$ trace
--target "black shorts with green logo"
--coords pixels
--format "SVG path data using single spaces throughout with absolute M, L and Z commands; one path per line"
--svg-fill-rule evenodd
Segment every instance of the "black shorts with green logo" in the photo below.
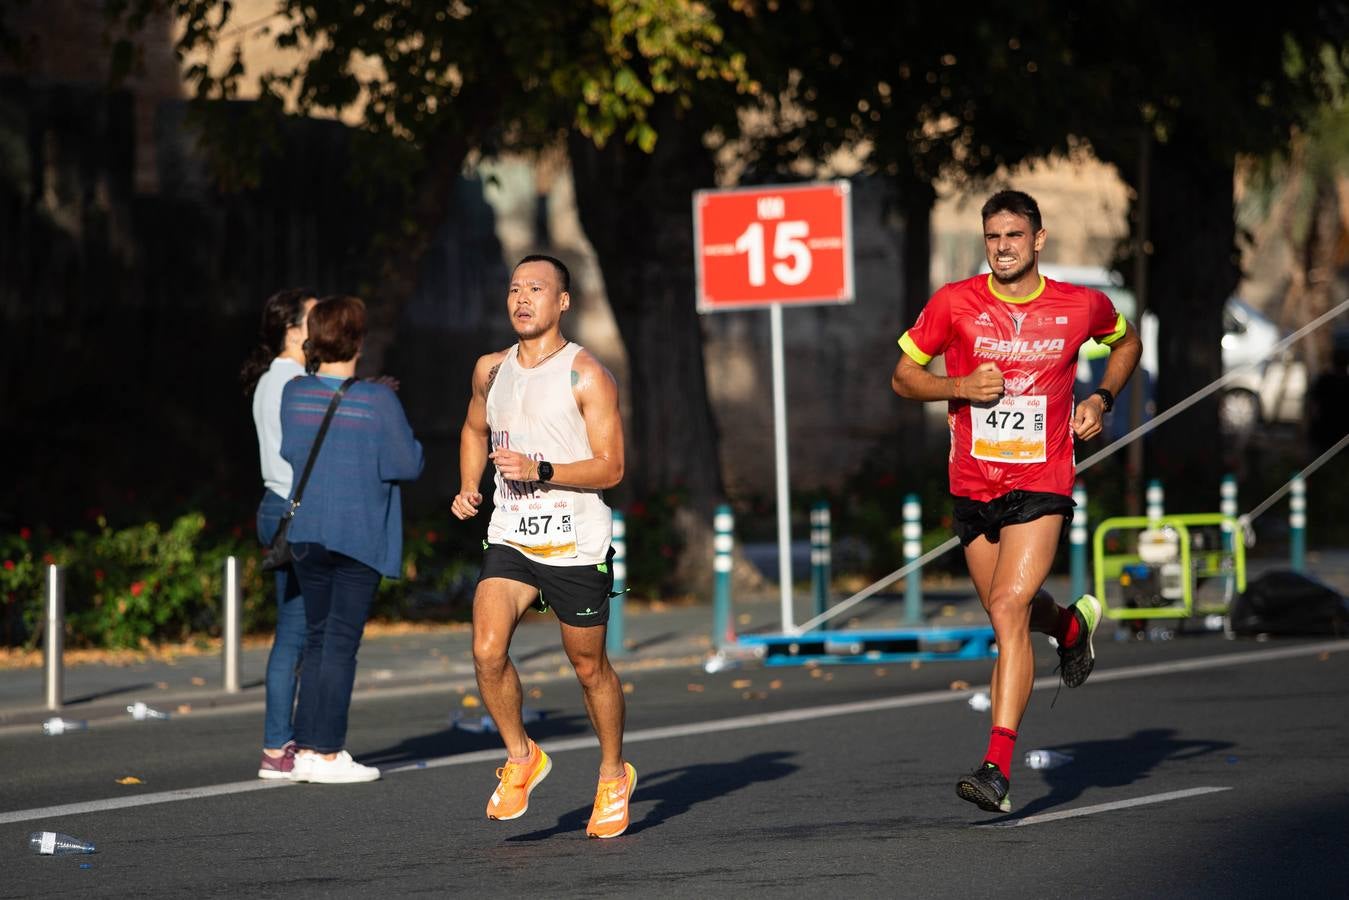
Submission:
M 984 503 L 954 494 L 953 526 L 962 546 L 967 546 L 982 535 L 991 543 L 998 543 L 1002 528 L 1011 525 L 1022 524 L 1047 515 L 1060 515 L 1070 518 L 1076 504 L 1070 496 L 1044 492 L 1014 490 Z
M 612 568 L 613 550 L 611 546 L 604 563 L 563 566 L 548 565 L 532 560 L 519 550 L 505 545 L 489 544 L 485 547 L 479 582 L 488 578 L 502 578 L 536 587 L 540 592 L 534 608 L 543 613 L 551 606 L 561 622 L 578 627 L 607 625 L 614 579 Z

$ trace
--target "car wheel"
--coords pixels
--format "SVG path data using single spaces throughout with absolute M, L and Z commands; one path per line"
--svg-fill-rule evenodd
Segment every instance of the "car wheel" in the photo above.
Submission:
M 1224 431 L 1230 434 L 1249 434 L 1259 426 L 1261 418 L 1258 396 L 1251 391 L 1240 389 L 1228 391 L 1221 396 L 1219 407 L 1220 424 Z

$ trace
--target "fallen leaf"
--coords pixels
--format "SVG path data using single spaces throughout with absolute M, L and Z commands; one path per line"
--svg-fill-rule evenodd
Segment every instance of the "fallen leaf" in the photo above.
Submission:
M 752 684 L 752 679 L 735 679 L 731 685 L 733 689 L 742 689 L 749 688 Z
M 191 678 L 191 683 L 196 686 L 203 686 L 206 684 L 206 680 L 200 676 L 195 676 Z
M 744 691 L 742 694 L 742 699 L 750 700 L 753 699 L 760 699 L 758 700 L 766 699 L 767 693 L 763 691 Z
M 191 704 L 183 703 L 184 704 L 179 704 L 176 708 L 177 713 L 182 714 L 187 714 L 191 712 L 192 708 Z
M 824 673 L 824 680 L 827 682 L 832 681 L 834 677 L 833 673 Z
M 887 669 L 884 667 L 877 667 L 874 671 L 874 675 L 877 677 L 883 677 L 887 675 Z
M 954 691 L 961 690 L 966 690 L 970 688 L 970 684 L 963 680 L 955 680 L 950 683 L 949 689 Z
M 140 778 L 133 776 L 126 776 L 115 780 L 117 781 L 115 782 L 122 785 L 136 785 L 145 783 Z
M 462 706 L 469 708 L 477 707 L 481 705 L 480 701 L 476 696 L 470 695 L 465 695 L 462 700 Z
M 623 683 L 622 688 L 624 694 L 630 695 L 635 692 L 635 684 L 628 682 L 630 683 Z
M 737 616 L 737 623 L 740 625 L 749 625 L 752 621 L 752 615 L 743 613 Z
M 811 678 L 820 678 L 824 674 L 822 670 L 818 668 L 811 668 Z
M 1318 657 L 1318 661 L 1324 662 L 1328 661 L 1330 657 L 1329 651 L 1323 651 Z
M 945 617 L 951 617 L 955 616 L 957 611 L 955 605 L 943 605 L 941 611 L 941 615 Z
M 922 664 L 920 660 L 914 660 L 910 662 L 910 670 L 916 670 L 920 668 Z
M 705 691 L 704 685 L 695 683 L 689 683 L 687 686 L 687 691 L 695 693 L 700 693 Z
M 528 695 L 531 699 L 539 699 L 544 695 L 541 689 L 537 687 L 534 687 L 529 690 Z
M 779 679 L 773 679 L 769 684 L 770 689 L 776 690 L 782 688 L 782 681 Z
M 169 686 L 167 682 L 160 681 L 155 683 L 155 688 L 162 690 L 166 690 Z

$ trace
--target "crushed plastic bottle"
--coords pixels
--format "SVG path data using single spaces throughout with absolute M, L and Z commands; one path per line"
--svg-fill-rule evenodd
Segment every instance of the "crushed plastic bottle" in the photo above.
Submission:
M 142 702 L 139 701 L 126 707 L 127 711 L 131 714 L 132 718 L 137 721 L 152 720 L 164 720 L 169 718 L 170 714 L 153 708 Z
M 72 720 L 59 717 L 51 717 L 42 724 L 43 734 L 50 736 L 58 736 L 63 734 L 87 730 L 88 726 L 87 720 Z
M 988 711 L 991 707 L 991 700 L 987 692 L 980 691 L 970 696 L 968 700 L 968 705 L 976 711 L 981 712 Z
M 725 654 L 717 653 L 710 657 L 705 661 L 703 666 L 704 670 L 707 674 L 713 674 L 735 668 L 739 668 L 739 662 L 728 658 Z
M 1029 751 L 1025 754 L 1024 761 L 1026 767 L 1036 770 L 1044 770 L 1057 768 L 1073 762 L 1072 755 L 1048 749 L 1037 749 Z
M 486 714 L 478 718 L 469 719 L 464 717 L 462 711 L 456 710 L 450 717 L 451 726 L 456 729 L 471 733 L 480 733 L 495 734 L 500 732 L 491 716 Z M 524 707 L 521 712 L 522 723 L 526 725 L 543 720 L 547 714 L 542 711 Z
M 89 854 L 95 853 L 96 849 L 93 843 L 87 842 L 59 832 L 44 831 L 31 833 L 29 839 L 29 846 L 36 853 L 40 855 L 56 855 Z

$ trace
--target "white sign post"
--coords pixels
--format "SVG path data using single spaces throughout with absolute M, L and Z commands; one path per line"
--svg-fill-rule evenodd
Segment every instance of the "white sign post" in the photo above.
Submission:
M 770 316 L 777 514 L 782 627 L 784 632 L 794 629 L 791 557 L 790 512 L 782 316 L 782 305 L 844 304 L 853 302 L 853 264 L 849 182 L 837 181 L 826 183 L 764 186 L 744 189 L 696 191 L 693 200 L 698 309 L 699 313 L 769 307 Z

